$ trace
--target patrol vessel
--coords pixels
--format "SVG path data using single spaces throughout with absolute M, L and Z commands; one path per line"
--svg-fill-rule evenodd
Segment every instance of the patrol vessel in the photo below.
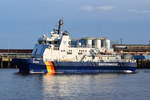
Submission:
M 55 27 L 51 33 L 50 31 L 50 36 L 44 35 L 38 39 L 38 41 L 33 50 L 32 54 L 32 58 L 28 59 L 13 59 L 13 61 L 19 68 L 19 72 L 24 73 L 48 73 L 52 74 L 63 73 L 91 73 L 112 72 L 135 72 L 136 68 L 136 63 L 134 60 L 130 59 L 122 59 L 121 55 L 116 54 L 111 47 L 111 44 L 109 39 L 105 38 L 91 38 L 86 37 L 78 39 L 71 39 L 68 32 L 61 29 L 62 25 L 63 27 L 63 21 L 64 20 L 60 19 L 56 28 Z

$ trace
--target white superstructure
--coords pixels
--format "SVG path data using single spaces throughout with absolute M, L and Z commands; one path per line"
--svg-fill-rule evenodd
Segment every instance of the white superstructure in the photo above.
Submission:
M 74 40 L 69 37 L 69 33 L 66 31 L 61 31 L 61 25 L 63 24 L 62 20 L 59 20 L 59 22 L 58 29 L 54 29 L 51 33 L 51 36 L 48 36 L 44 35 L 40 38 L 39 38 L 38 42 L 35 47 L 32 54 L 34 58 L 40 58 L 44 60 L 45 61 L 72 61 L 74 62 L 79 61 L 83 62 L 88 61 L 92 61 L 99 62 L 97 61 L 106 62 L 111 62 L 116 61 L 121 59 L 119 55 L 116 55 L 110 45 L 110 40 L 106 38 L 83 38 Z

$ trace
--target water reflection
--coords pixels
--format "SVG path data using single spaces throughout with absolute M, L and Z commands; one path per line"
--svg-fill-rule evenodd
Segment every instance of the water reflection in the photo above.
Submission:
M 150 96 L 149 94 L 150 92 L 150 80 L 149 76 L 150 76 L 149 70 L 139 70 L 138 73 L 134 74 L 108 74 L 86 75 L 42 75 L 44 74 L 38 75 L 40 74 L 32 75 L 28 75 L 14 74 L 19 70 L 9 69 L 1 69 L 0 72 L 0 100 L 134 100 L 132 99 L 139 100 L 149 100 Z
M 55 98 L 59 99 L 58 98 L 70 99 L 75 97 L 77 100 L 77 98 L 79 99 L 82 95 L 82 98 L 87 98 L 85 99 L 89 100 L 94 97 L 92 96 L 95 95 L 95 97 L 99 97 L 99 95 L 103 96 L 103 93 L 108 93 L 112 91 L 113 86 L 114 78 L 116 78 L 119 76 L 116 74 L 100 74 L 98 75 L 47 75 L 43 76 L 43 91 L 45 99 Z

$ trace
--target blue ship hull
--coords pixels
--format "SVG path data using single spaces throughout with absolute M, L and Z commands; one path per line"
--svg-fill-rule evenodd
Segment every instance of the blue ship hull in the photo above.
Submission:
M 112 72 L 135 72 L 136 70 L 136 63 L 128 62 L 63 62 L 51 61 L 43 62 L 43 60 L 27 59 L 13 59 L 13 61 L 19 68 L 19 72 L 22 73 L 48 73 L 52 74 L 63 73 L 95 73 Z

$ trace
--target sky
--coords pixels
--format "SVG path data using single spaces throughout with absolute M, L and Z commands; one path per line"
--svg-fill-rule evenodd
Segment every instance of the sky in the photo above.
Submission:
M 33 48 L 39 37 L 44 34 L 48 34 L 55 27 L 58 20 L 63 17 L 64 23 L 63 29 L 68 31 L 72 38 L 87 37 L 106 37 L 119 44 L 121 39 L 125 44 L 148 44 L 150 39 L 150 0 L 0 0 L 0 49 L 29 49 Z

